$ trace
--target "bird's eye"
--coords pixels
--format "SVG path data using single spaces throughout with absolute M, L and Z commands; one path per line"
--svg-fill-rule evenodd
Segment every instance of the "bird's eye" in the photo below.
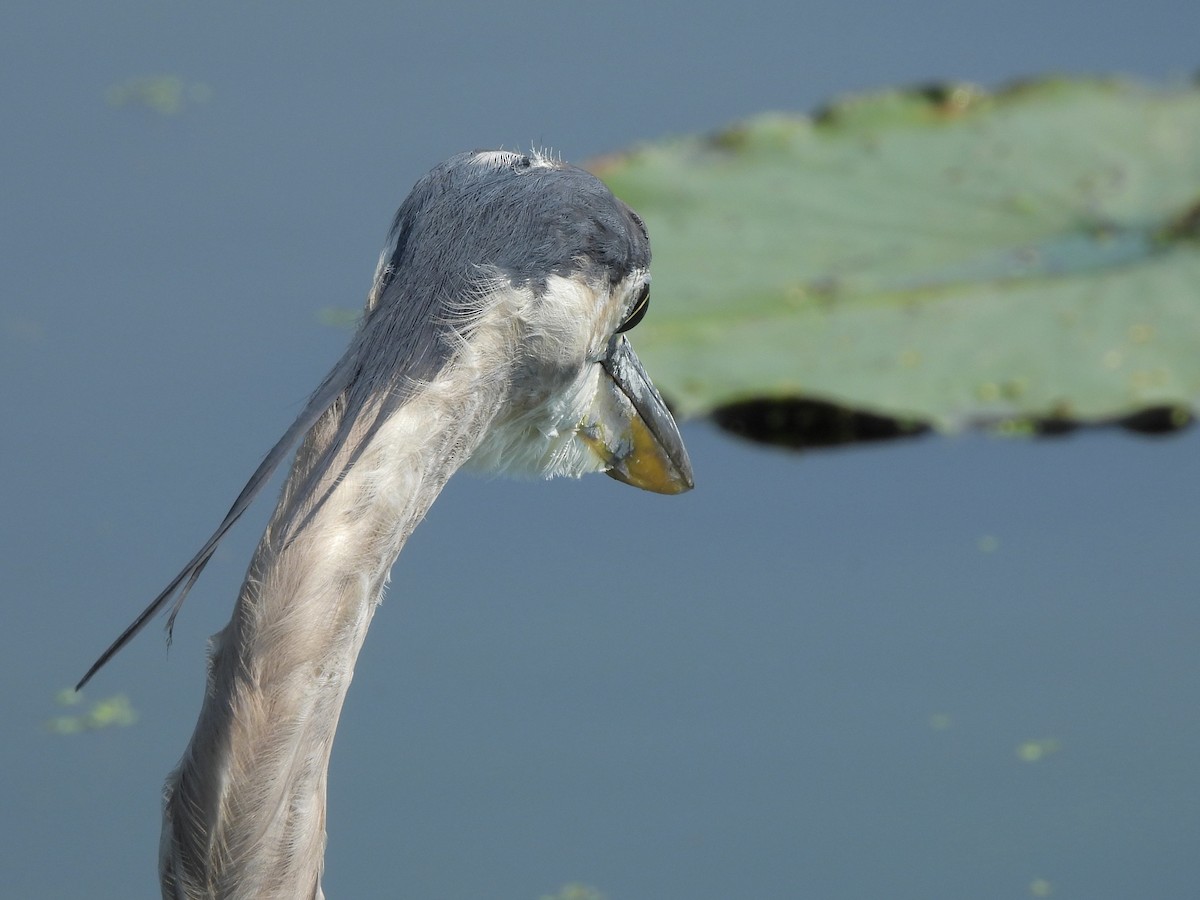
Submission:
M 634 304 L 629 313 L 621 324 L 616 330 L 617 335 L 635 327 L 642 319 L 648 311 L 650 290 L 649 284 L 644 284 Z

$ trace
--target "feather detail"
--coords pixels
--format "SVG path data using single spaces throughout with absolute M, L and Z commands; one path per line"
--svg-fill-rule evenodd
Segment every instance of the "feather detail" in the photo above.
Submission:
M 216 530 L 184 568 L 90 668 L 80 687 L 173 599 L 168 634 L 185 597 L 221 541 L 303 435 L 271 520 L 255 552 L 229 623 L 211 640 L 207 686 L 198 723 L 182 759 L 165 784 L 159 877 L 164 897 L 287 900 L 323 897 L 320 881 L 324 856 L 326 775 L 337 722 L 365 634 L 387 583 L 391 566 L 449 477 L 468 460 L 476 467 L 520 475 L 577 475 L 612 465 L 595 451 L 596 435 L 580 433 L 598 397 L 617 389 L 602 371 L 614 334 L 647 277 L 651 249 L 643 223 L 597 179 L 543 151 L 528 155 L 502 152 L 464 153 L 436 167 L 419 181 L 397 212 L 378 264 L 362 320 L 347 352 L 251 477 Z
M 493 377 L 487 366 L 497 354 L 490 344 L 508 339 L 500 329 L 479 329 L 438 377 L 393 404 L 388 394 L 354 405 L 346 395 L 333 404 L 303 442 L 277 508 L 254 556 L 231 622 L 213 638 L 207 691 L 200 718 L 184 757 L 167 783 L 160 865 L 164 896 L 242 898 L 318 897 L 325 836 L 326 773 L 336 725 L 358 653 L 396 556 L 451 474 L 472 453 L 506 399 L 504 380 Z

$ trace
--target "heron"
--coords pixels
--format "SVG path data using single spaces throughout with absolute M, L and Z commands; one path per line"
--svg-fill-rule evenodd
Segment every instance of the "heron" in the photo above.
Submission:
M 592 174 L 544 153 L 497 151 L 460 153 L 419 179 L 393 219 L 358 326 L 347 350 L 250 478 L 221 523 L 192 559 L 87 671 L 78 689 L 170 602 L 168 639 L 181 605 L 222 539 L 299 441 L 282 493 L 247 570 L 231 619 L 210 641 L 207 686 L 198 720 L 180 763 L 165 784 L 158 873 L 164 898 L 323 898 L 326 778 L 335 729 L 361 646 L 396 558 L 448 479 L 459 467 L 546 478 L 603 471 L 623 483 L 669 495 L 693 488 L 692 467 L 674 419 L 630 345 L 627 334 L 648 312 L 651 245 L 644 221 Z

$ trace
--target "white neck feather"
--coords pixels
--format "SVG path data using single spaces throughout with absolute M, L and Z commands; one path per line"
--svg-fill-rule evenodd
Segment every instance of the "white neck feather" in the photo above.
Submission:
M 505 401 L 508 379 L 485 364 L 495 356 L 471 342 L 441 374 L 390 413 L 377 402 L 353 423 L 358 438 L 331 459 L 325 454 L 343 423 L 346 405 L 340 400 L 309 433 L 298 453 L 278 506 L 254 556 L 231 621 L 212 641 L 208 685 L 199 722 L 181 763 L 168 781 L 159 862 L 164 898 L 320 898 L 325 838 L 326 773 L 336 726 L 357 657 L 395 558 L 451 474 L 471 455 Z

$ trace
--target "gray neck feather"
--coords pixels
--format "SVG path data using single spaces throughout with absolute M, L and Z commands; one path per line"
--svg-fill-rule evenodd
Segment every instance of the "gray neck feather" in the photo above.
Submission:
M 230 623 L 212 639 L 207 688 L 199 721 L 185 755 L 167 783 L 159 860 L 164 898 L 322 898 L 326 776 L 335 730 L 357 657 L 395 558 L 451 474 L 470 456 L 505 400 L 506 378 L 489 378 L 459 357 L 425 385 L 402 396 L 378 391 L 364 401 L 349 387 L 309 432 L 297 454 L 276 510 L 254 556 Z

